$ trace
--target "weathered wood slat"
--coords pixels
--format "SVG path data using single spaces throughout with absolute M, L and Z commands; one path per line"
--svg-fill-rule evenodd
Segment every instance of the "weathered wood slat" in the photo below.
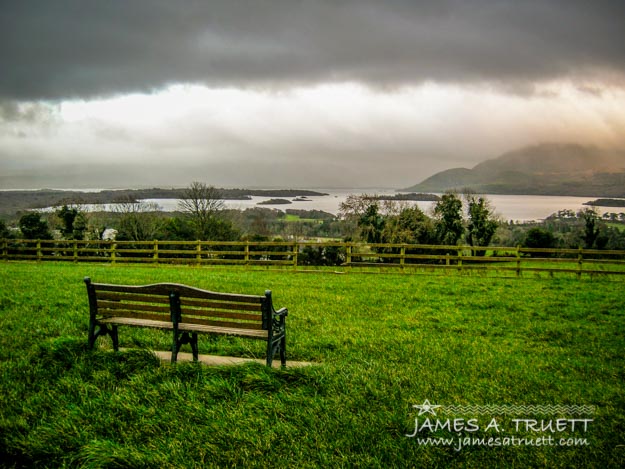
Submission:
M 195 307 L 219 309 L 229 310 L 252 311 L 259 311 L 259 303 L 254 304 L 246 302 L 225 302 L 207 301 L 192 299 L 185 298 L 181 298 L 181 306 Z
M 154 303 L 165 304 L 169 305 L 169 299 L 161 295 L 144 295 L 128 293 L 107 292 L 103 292 L 98 294 L 98 299 L 116 301 L 141 302 L 150 303 Z
M 262 330 L 262 324 L 259 322 L 252 323 L 225 321 L 221 321 L 205 319 L 194 317 L 183 316 L 183 321 L 179 324 L 191 324 L 212 326 L 216 327 L 231 328 L 238 329 L 236 328 L 255 330 Z
M 137 293 L 149 294 L 164 295 L 168 295 L 171 290 L 172 289 L 164 288 L 164 284 L 157 284 L 141 286 L 119 285 L 92 283 L 98 295 L 102 292 L 106 292 Z
M 103 323 L 125 325 L 142 326 L 165 329 L 173 329 L 173 324 L 164 316 L 149 314 L 134 313 L 130 311 L 116 311 L 110 315 L 106 315 L 102 318 L 98 319 L 98 323 Z
M 246 329 L 215 326 L 187 323 L 181 323 L 179 326 L 179 330 L 184 331 L 193 332 L 212 333 L 246 337 L 267 340 L 267 331 L 261 330 L 254 330 Z
M 260 305 L 265 297 L 253 295 L 234 294 L 213 292 L 205 290 L 197 289 L 190 287 L 185 287 L 175 291 L 180 293 L 181 297 L 185 296 L 194 298 L 224 301 L 247 303 Z
M 160 294 L 168 295 L 173 292 L 176 292 L 183 296 L 195 298 L 210 299 L 224 301 L 241 302 L 261 304 L 263 300 L 263 296 L 224 293 L 214 292 L 179 284 L 167 283 L 139 286 L 117 285 L 92 283 L 97 291 L 105 291 L 135 293 Z
M 167 306 L 163 306 L 147 304 L 141 304 L 118 302 L 114 301 L 98 300 L 98 309 L 111 310 L 126 310 L 137 311 L 156 312 L 163 313 L 169 315 L 170 313 L 170 308 Z
M 260 324 L 251 324 L 224 322 L 200 320 L 193 318 L 185 318 L 185 322 L 179 324 L 179 331 L 191 331 L 217 333 L 266 339 L 267 337 L 267 331 L 263 330 Z M 105 324 L 112 324 L 154 328 L 168 330 L 173 329 L 173 324 L 162 316 L 146 314 L 137 314 L 130 311 L 115 311 L 114 316 L 100 318 L 99 322 Z
M 249 321 L 262 321 L 262 314 L 239 313 L 235 313 L 217 310 L 186 308 L 182 310 L 182 314 L 185 316 L 216 317 L 220 318 L 237 319 Z M 258 308 L 255 309 L 258 311 Z

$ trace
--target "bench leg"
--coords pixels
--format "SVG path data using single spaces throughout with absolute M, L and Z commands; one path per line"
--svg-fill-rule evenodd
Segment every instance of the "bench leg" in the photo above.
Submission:
M 281 366 L 284 367 L 286 366 L 286 336 L 284 335 L 281 340 L 280 345 L 280 350 Z
M 177 356 L 179 348 L 178 343 L 178 335 L 176 331 L 174 331 L 173 335 L 173 339 L 171 357 L 171 363 L 173 364 L 177 362 Z
M 171 362 L 176 364 L 177 360 L 177 356 L 179 352 L 182 345 L 188 342 L 188 333 L 182 333 L 174 332 L 174 339 L 172 347 L 172 357 Z
M 88 339 L 88 345 L 90 350 L 93 350 L 97 338 L 96 331 L 96 325 L 94 321 L 91 321 L 89 326 Z
M 271 367 L 272 365 L 274 355 L 279 352 L 281 363 L 282 366 L 286 366 L 286 338 L 284 334 L 281 338 L 274 340 L 269 340 L 267 348 L 267 357 L 266 362 L 267 366 Z
M 193 360 L 197 362 L 199 358 L 198 352 L 197 337 L 197 333 L 192 333 L 191 335 L 187 332 L 180 334 L 174 331 L 174 338 L 172 346 L 172 353 L 171 362 L 176 363 L 178 354 L 182 345 L 186 344 L 190 344 L 192 349 L 193 355 Z
M 98 337 L 103 336 L 110 335 L 112 340 L 114 350 L 118 352 L 118 333 L 117 326 L 113 325 L 110 329 L 106 324 L 101 324 L 91 323 L 89 327 L 89 336 L 88 341 L 89 349 L 92 350 L 95 346 L 96 341 Z
M 193 356 L 193 361 L 196 362 L 199 360 L 197 333 L 192 333 L 191 340 L 190 342 L 192 350 Z
M 267 349 L 266 364 L 268 367 L 272 367 L 272 362 L 275 351 L 273 344 L 273 340 L 269 339 L 267 345 Z
M 119 351 L 118 330 L 118 326 L 116 325 L 112 325 L 110 333 L 111 337 L 114 351 L 117 352 Z

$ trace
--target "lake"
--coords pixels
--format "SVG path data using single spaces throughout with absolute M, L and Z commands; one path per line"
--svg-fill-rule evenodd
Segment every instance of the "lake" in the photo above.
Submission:
M 522 221 L 541 220 L 560 210 L 567 209 L 577 211 L 587 207 L 582 204 L 598 197 L 541 196 L 519 195 L 486 195 L 495 211 L 504 220 Z M 351 194 L 388 195 L 396 194 L 395 189 L 373 189 L 369 190 L 353 189 L 345 189 L 341 190 L 333 189 L 312 189 L 316 191 L 329 194 L 325 196 L 308 196 L 306 201 L 294 201 L 295 198 L 291 198 L 292 204 L 258 205 L 260 202 L 267 201 L 270 197 L 251 197 L 251 200 L 229 200 L 225 201 L 226 208 L 241 209 L 261 207 L 278 209 L 284 211 L 288 209 L 320 210 L 334 214 L 338 213 L 340 204 Z M 148 202 L 155 202 L 165 211 L 173 211 L 177 209 L 178 201 L 174 199 L 149 199 Z M 434 202 L 410 202 L 428 213 L 433 206 Z M 601 214 L 605 212 L 622 212 L 624 208 L 604 207 L 598 207 L 597 211 Z

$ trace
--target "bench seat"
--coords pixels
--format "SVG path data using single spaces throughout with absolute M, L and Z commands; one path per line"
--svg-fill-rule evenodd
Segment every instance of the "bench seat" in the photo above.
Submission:
M 240 329 L 206 325 L 185 323 L 181 323 L 179 326 L 179 331 L 195 332 L 219 334 L 260 339 L 267 339 L 267 332 L 263 330 Z
M 113 316 L 100 319 L 98 321 L 99 324 L 124 325 L 138 327 L 142 327 L 160 329 L 173 329 L 173 325 L 171 322 L 167 322 L 155 320 L 143 319 L 138 318 L 118 317 Z

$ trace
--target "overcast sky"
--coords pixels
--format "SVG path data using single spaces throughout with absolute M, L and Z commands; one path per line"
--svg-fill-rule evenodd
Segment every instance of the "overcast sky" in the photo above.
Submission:
M 77 187 L 184 186 L 195 180 L 222 187 L 405 187 L 416 183 L 438 171 L 454 167 L 469 167 L 518 147 L 544 142 L 570 142 L 625 149 L 625 0 L 383 0 L 226 0 L 222 1 L 120 0 L 0 0 L 0 188 Z

